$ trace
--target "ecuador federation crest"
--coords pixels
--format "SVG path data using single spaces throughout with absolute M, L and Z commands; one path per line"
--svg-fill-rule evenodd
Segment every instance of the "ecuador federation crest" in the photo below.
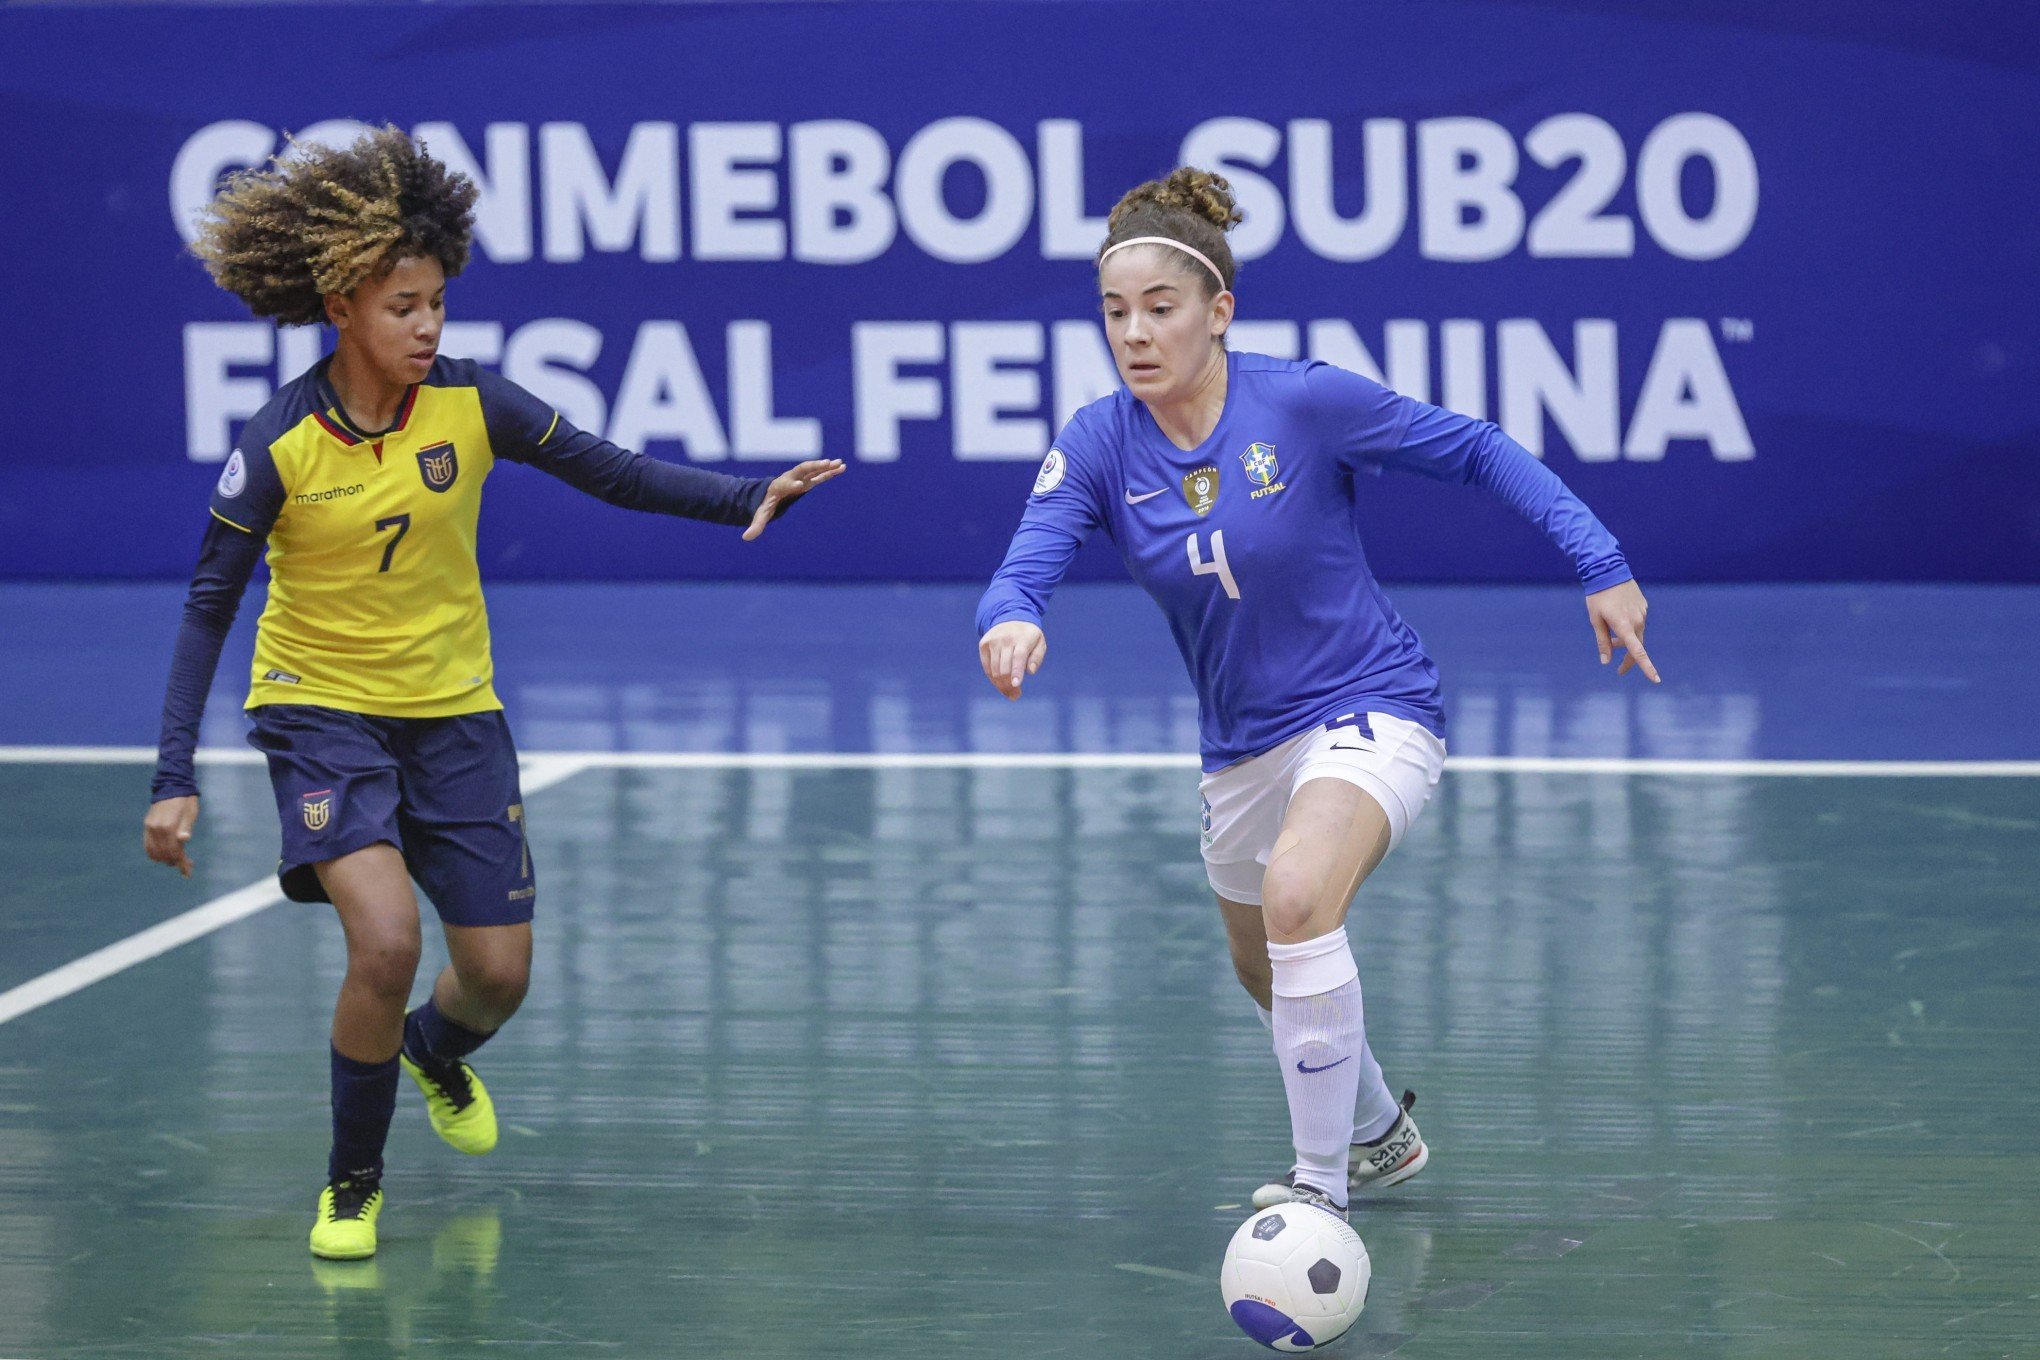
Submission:
M 454 483 L 458 474 L 457 454 L 453 442 L 443 442 L 420 450 L 416 455 L 424 484 L 434 492 L 446 492 Z
M 1216 503 L 1219 490 L 1219 469 L 1213 464 L 1194 469 L 1182 478 L 1182 488 L 1187 502 L 1192 510 L 1201 517 L 1206 516 Z
M 300 799 L 304 825 L 309 830 L 316 832 L 324 829 L 330 821 L 332 798 L 332 789 L 327 789 L 304 794 Z

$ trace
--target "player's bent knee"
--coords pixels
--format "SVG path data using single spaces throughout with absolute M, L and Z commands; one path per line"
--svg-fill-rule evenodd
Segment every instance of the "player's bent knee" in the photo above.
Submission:
M 1325 911 L 1318 885 L 1281 874 L 1271 867 L 1263 893 L 1263 917 L 1268 939 L 1279 942 L 1291 942 L 1325 933 L 1336 924 Z M 1320 916 L 1328 918 L 1320 923 Z
M 420 959 L 420 945 L 415 939 L 407 940 L 399 936 L 359 945 L 351 951 L 347 970 L 350 979 L 380 996 L 395 999 L 399 1004 L 407 998 L 413 984 Z
M 529 968 L 527 961 L 497 961 L 458 970 L 462 990 L 474 1004 L 484 1010 L 499 1024 L 513 1015 L 520 1006 L 528 990 Z
M 492 980 L 486 994 L 488 1007 L 499 1023 L 510 1018 L 520 1007 L 527 993 L 529 980 L 527 971 L 513 978 L 505 977 Z

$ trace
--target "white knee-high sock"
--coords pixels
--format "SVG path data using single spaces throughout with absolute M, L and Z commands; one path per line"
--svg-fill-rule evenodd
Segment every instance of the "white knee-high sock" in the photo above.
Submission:
M 1356 1102 L 1365 1087 L 1386 1088 L 1366 1043 L 1359 974 L 1343 927 L 1320 937 L 1292 945 L 1269 943 L 1274 979 L 1274 1039 L 1290 1107 L 1296 1178 L 1326 1192 L 1339 1204 L 1345 1203 L 1348 1150 L 1354 1135 Z
M 1389 1083 L 1381 1074 L 1381 1064 L 1375 1061 L 1375 1051 L 1364 1039 L 1361 1043 L 1361 1095 L 1353 1110 L 1353 1142 L 1371 1142 L 1387 1133 L 1401 1111 L 1389 1089 Z
M 1363 1038 L 1359 1065 L 1361 1073 L 1356 1105 L 1352 1142 L 1356 1144 L 1370 1141 L 1385 1135 L 1395 1122 L 1401 1108 L 1390 1091 L 1369 1043 Z M 1273 1012 L 1254 1001 L 1255 1013 L 1263 1026 L 1272 1036 L 1275 1025 Z
M 1360 1078 L 1352 1137 L 1354 1143 L 1368 1142 L 1386 1134 L 1400 1113 L 1400 1106 L 1391 1092 L 1369 1045 L 1364 1042 L 1360 1063 Z

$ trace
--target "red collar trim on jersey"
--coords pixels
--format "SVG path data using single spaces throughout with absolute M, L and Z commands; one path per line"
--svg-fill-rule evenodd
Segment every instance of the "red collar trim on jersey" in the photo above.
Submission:
M 383 440 L 402 431 L 406 426 L 415 408 L 419 387 L 415 383 L 407 391 L 401 402 L 392 425 L 385 431 L 372 435 L 366 435 L 356 430 L 347 419 L 337 400 L 325 411 L 314 411 L 313 416 L 326 431 L 344 444 L 350 446 L 372 441 L 378 444 Z
M 418 384 L 413 384 L 407 391 L 391 426 L 380 438 L 398 433 L 405 428 L 415 407 L 419 389 Z
M 344 444 L 351 446 L 364 442 L 361 438 L 351 433 L 342 422 L 343 420 L 336 406 L 330 413 L 314 411 L 313 416 L 325 431 Z

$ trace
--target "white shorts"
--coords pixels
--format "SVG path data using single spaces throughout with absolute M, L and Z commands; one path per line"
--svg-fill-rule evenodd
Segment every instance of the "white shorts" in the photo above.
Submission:
M 1424 807 L 1440 779 L 1446 752 L 1443 741 L 1419 724 L 1385 713 L 1367 713 L 1362 720 L 1345 717 L 1304 733 L 1268 751 L 1205 776 L 1199 785 L 1203 801 L 1201 847 L 1210 886 L 1222 898 L 1248 905 L 1261 905 L 1263 874 L 1295 791 L 1310 779 L 1328 777 L 1350 782 L 1373 798 L 1388 816 L 1392 850 Z

